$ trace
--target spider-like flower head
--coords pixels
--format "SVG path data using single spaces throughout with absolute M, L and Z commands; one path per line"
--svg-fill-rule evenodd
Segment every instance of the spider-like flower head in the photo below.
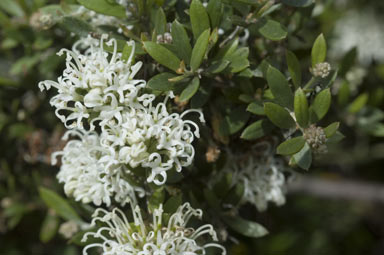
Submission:
M 76 201 L 81 201 L 84 203 L 93 203 L 98 206 L 104 203 L 108 206 L 111 204 L 111 200 L 114 196 L 115 201 L 123 205 L 128 202 L 135 201 L 137 192 L 140 197 L 145 193 L 142 188 L 131 185 L 127 178 L 132 178 L 132 175 L 126 167 L 114 159 L 114 151 L 109 150 L 101 146 L 99 136 L 94 132 L 86 132 L 75 130 L 70 130 L 64 135 L 63 139 L 68 139 L 69 135 L 79 136 L 80 140 L 70 140 L 66 145 L 63 151 L 55 152 L 52 157 L 52 163 L 55 164 L 57 156 L 62 156 L 62 163 L 57 177 L 60 182 L 64 183 L 64 191 L 69 196 L 73 196 Z
M 232 173 L 233 183 L 242 183 L 244 186 L 244 191 L 241 203 L 249 203 L 254 205 L 260 211 L 265 211 L 268 206 L 268 202 L 272 202 L 278 205 L 283 205 L 285 202 L 286 180 L 284 173 L 287 169 L 282 159 L 275 157 L 272 146 L 269 142 L 262 142 L 254 146 L 249 153 L 244 156 L 243 154 L 230 156 L 229 162 L 222 173 Z
M 132 66 L 135 45 L 134 42 L 127 42 L 132 47 L 131 54 L 128 60 L 124 60 L 121 53 L 117 53 L 117 43 L 115 39 L 111 39 L 106 42 L 107 35 L 102 35 L 100 40 L 98 41 L 87 38 L 82 39 L 74 44 L 73 50 L 62 49 L 57 55 L 66 54 L 66 67 L 57 82 L 48 80 L 39 83 L 40 90 L 49 89 L 54 86 L 58 91 L 58 94 L 49 101 L 56 109 L 55 113 L 65 125 L 68 128 L 76 128 L 83 129 L 83 120 L 89 121 L 92 130 L 94 127 L 94 122 L 103 120 L 102 124 L 112 119 L 119 120 L 121 116 L 120 112 L 124 106 L 133 106 L 139 104 L 138 99 L 139 91 L 146 85 L 145 81 L 133 79 L 143 63 L 139 62 Z M 77 47 L 82 45 L 90 45 L 82 55 Z M 112 48 L 112 54 L 108 52 L 103 48 L 107 46 Z M 68 116 L 64 115 L 63 112 L 70 112 Z M 151 97 L 153 101 L 154 96 Z
M 163 210 L 161 204 L 153 213 L 152 222 L 144 221 L 139 206 L 133 207 L 132 203 L 133 222 L 128 221 L 127 217 L 120 209 L 116 208 L 110 212 L 100 208 L 95 211 L 91 225 L 96 226 L 97 223 L 101 223 L 105 226 L 99 228 L 96 232 L 87 232 L 83 237 L 82 241 L 86 242 L 89 236 L 102 239 L 102 243 L 95 243 L 87 245 L 83 250 L 83 255 L 87 255 L 89 249 L 99 247 L 104 255 L 202 255 L 206 254 L 206 248 L 212 247 L 217 248 L 222 250 L 222 255 L 226 255 L 226 251 L 224 247 L 214 242 L 206 243 L 207 238 L 217 241 L 217 235 L 212 225 L 207 224 L 203 225 L 196 229 L 186 227 L 192 215 L 201 219 L 203 212 L 199 209 L 193 209 L 188 202 L 179 207 L 177 211 L 170 216 L 167 224 L 163 223 Z

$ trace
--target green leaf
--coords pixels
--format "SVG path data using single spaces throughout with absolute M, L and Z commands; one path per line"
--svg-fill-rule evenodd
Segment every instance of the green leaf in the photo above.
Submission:
M 292 81 L 296 88 L 298 88 L 301 86 L 302 76 L 301 70 L 300 63 L 296 56 L 293 52 L 289 51 L 287 51 L 286 54 L 286 59 L 288 67 L 289 72 L 292 79 Z
M 53 191 L 43 187 L 39 187 L 39 192 L 40 196 L 48 207 L 52 209 L 59 215 L 63 218 L 67 220 L 70 220 L 81 221 L 81 218 L 65 199 L 63 198 Z
M 278 70 L 271 66 L 268 68 L 267 75 L 267 81 L 276 102 L 282 105 L 291 109 L 292 109 L 294 96 L 285 76 Z
M 56 235 L 59 224 L 59 220 L 57 216 L 49 213 L 48 212 L 41 226 L 39 237 L 40 237 L 41 242 L 46 243 L 48 242 Z
M 305 140 L 303 136 L 299 136 L 285 141 L 278 146 L 277 149 L 277 153 L 283 155 L 292 155 L 298 152 L 304 147 L 305 141 Z
M 180 101 L 183 102 L 188 100 L 198 91 L 200 83 L 200 81 L 198 77 L 195 77 L 187 86 L 182 92 L 180 96 Z
M 126 18 L 126 11 L 124 7 L 123 6 L 116 3 L 113 3 L 113 1 L 103 0 L 77 0 L 80 4 L 87 8 L 96 12 L 99 13 L 106 15 L 113 16 L 120 18 Z
M 293 157 L 298 166 L 303 169 L 308 170 L 311 165 L 312 161 L 312 153 L 310 148 L 308 144 L 306 143 L 305 143 L 302 149 L 297 153 L 296 153 Z
M 133 46 L 128 44 L 129 43 L 126 43 L 123 49 L 122 56 L 122 58 L 121 59 L 126 62 L 130 59 L 129 58 L 131 55 L 133 48 Z M 133 53 L 133 57 L 132 61 L 134 62 L 134 55 Z
M 90 34 L 89 33 L 93 31 L 92 27 L 89 24 L 78 18 L 70 16 L 66 16 L 59 20 L 60 27 L 61 26 L 68 31 L 72 32 L 81 37 L 85 37 Z
M 364 93 L 360 95 L 348 106 L 348 111 L 351 113 L 356 113 L 360 111 L 366 104 L 368 101 L 369 96 L 368 93 Z
M 177 54 L 180 59 L 184 60 L 185 63 L 190 63 L 191 53 L 192 55 L 192 49 L 189 38 L 185 29 L 182 24 L 180 24 L 176 19 L 172 24 L 171 34 L 172 36 L 172 43 L 175 47 L 176 52 Z
M 212 62 L 212 65 L 206 69 L 207 73 L 209 73 L 216 74 L 221 72 L 227 68 L 230 63 L 230 61 L 226 60 L 222 60 L 220 61 L 216 61 Z
M 189 12 L 191 21 L 193 36 L 194 34 L 195 41 L 205 30 L 210 29 L 210 23 L 207 11 L 206 10 L 202 3 L 198 0 L 193 0 L 190 6 Z
M 171 196 L 164 205 L 164 212 L 172 214 L 176 212 L 178 208 L 182 203 L 182 194 L 178 194 L 178 195 Z
M 234 206 L 236 206 L 241 202 L 244 195 L 245 188 L 243 183 L 240 182 L 240 183 L 235 184 L 227 193 L 225 198 L 223 200 L 223 204 L 230 204 Z
M 263 105 L 259 103 L 253 102 L 254 103 L 250 103 L 247 108 L 247 111 L 252 113 L 256 115 L 265 115 L 264 109 Z
M 23 10 L 18 3 L 18 1 L 12 0 L 1 0 L 0 3 L 0 8 L 12 16 L 20 17 L 24 17 L 25 15 Z
M 155 17 L 155 30 L 157 35 L 163 35 L 166 31 L 167 22 L 166 21 L 166 17 L 164 12 L 162 8 L 161 7 L 157 9 Z
M 264 110 L 267 116 L 272 122 L 272 123 L 281 128 L 288 129 L 293 128 L 297 125 L 296 124 L 294 120 L 288 111 L 279 105 L 269 102 L 268 102 L 264 104 Z
M 203 86 L 201 85 L 195 95 L 192 97 L 191 102 L 191 108 L 196 108 L 194 109 L 200 108 L 204 106 L 208 100 L 212 90 L 212 87 L 210 86 Z
M 159 205 L 164 203 L 165 195 L 164 189 L 165 188 L 161 187 L 157 189 L 156 189 L 152 195 L 150 197 L 148 201 L 148 205 L 150 210 L 153 212 L 155 208 L 156 209 L 159 208 Z
M 156 43 L 148 41 L 144 42 L 144 47 L 148 54 L 159 63 L 168 68 L 176 72 L 177 72 L 180 67 L 180 59 L 176 56 L 169 50 L 163 46 L 160 45 Z
M 283 3 L 290 6 L 299 7 L 305 7 L 310 5 L 314 3 L 314 0 L 282 0 L 282 4 Z
M 335 122 L 331 124 L 325 128 L 324 129 L 325 134 L 327 138 L 329 138 L 333 136 L 336 132 L 338 129 L 340 125 L 340 123 L 339 122 Z
M 341 132 L 337 131 L 336 130 L 335 134 L 328 138 L 326 143 L 329 144 L 334 144 L 339 142 L 345 138 L 345 137 Z
M 221 1 L 222 0 L 210 0 L 207 7 L 207 11 L 211 22 L 211 27 L 214 28 L 219 27 L 223 10 L 223 5 Z
M 200 66 L 206 53 L 208 46 L 209 39 L 210 33 L 210 29 L 208 29 L 201 33 L 201 34 L 197 40 L 192 51 L 191 61 L 190 65 L 193 71 L 196 71 Z
M 341 85 L 339 90 L 338 93 L 337 97 L 338 103 L 341 106 L 343 106 L 347 104 L 349 100 L 350 96 L 350 90 L 349 86 L 348 81 L 344 81 Z
M 294 110 L 297 123 L 303 128 L 307 127 L 309 119 L 308 101 L 305 94 L 301 88 L 298 88 L 295 94 L 294 103 Z
M 325 39 L 322 33 L 317 38 L 313 46 L 311 54 L 312 62 L 312 64 L 313 68 L 316 64 L 324 62 L 326 58 L 327 51 L 327 47 Z
M 272 20 L 269 19 L 264 22 L 259 29 L 260 34 L 264 36 L 266 38 L 273 41 L 279 41 L 286 38 L 287 34 L 288 34 L 287 30 L 283 25 L 276 21 Z
M 249 66 L 249 62 L 248 58 L 249 52 L 249 48 L 247 47 L 243 47 L 236 49 L 232 54 L 228 55 L 226 55 L 224 59 L 230 61 L 229 67 L 230 71 L 230 72 L 235 73 L 242 71 Z
M 322 119 L 327 113 L 329 110 L 331 103 L 331 94 L 330 89 L 326 89 L 322 91 L 316 96 L 314 101 L 311 107 L 313 111 L 316 115 L 316 121 L 318 121 Z
M 270 122 L 264 119 L 255 122 L 250 125 L 242 132 L 241 137 L 242 139 L 247 140 L 254 140 L 262 137 L 269 133 L 272 128 Z
M 232 173 L 225 173 L 227 174 L 223 174 L 223 175 L 219 181 L 215 183 L 213 189 L 216 195 L 221 199 L 228 193 L 231 187 L 232 181 L 233 176 Z
M 264 236 L 268 234 L 268 232 L 263 226 L 258 223 L 246 220 L 239 217 L 227 216 L 223 216 L 223 219 L 226 224 L 232 229 L 242 235 L 253 238 L 258 238 Z
M 157 75 L 151 78 L 148 82 L 147 86 L 151 88 L 152 89 L 162 91 L 168 91 L 173 90 L 174 86 L 175 83 L 170 82 L 169 79 L 176 77 L 178 77 L 174 74 L 173 74 L 165 72 Z
M 239 106 L 230 112 L 222 121 L 220 127 L 220 132 L 225 135 L 230 135 L 235 133 L 239 131 L 244 127 L 248 120 L 250 116 L 250 115 L 245 109 L 243 106 Z

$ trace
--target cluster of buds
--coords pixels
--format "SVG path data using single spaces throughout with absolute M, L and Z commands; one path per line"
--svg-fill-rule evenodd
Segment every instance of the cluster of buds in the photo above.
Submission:
M 331 65 L 329 63 L 325 62 L 321 63 L 319 63 L 315 65 L 315 67 L 311 69 L 311 73 L 315 76 L 313 77 L 318 77 L 325 78 L 330 74 L 331 70 Z
M 315 126 L 316 125 L 312 125 L 310 126 L 304 130 L 304 137 L 306 141 L 311 148 L 315 153 L 322 154 L 327 153 L 327 148 L 326 143 L 327 139 L 323 128 Z
M 168 32 L 165 33 L 157 36 L 157 43 L 160 43 L 171 44 L 173 40 L 172 35 Z

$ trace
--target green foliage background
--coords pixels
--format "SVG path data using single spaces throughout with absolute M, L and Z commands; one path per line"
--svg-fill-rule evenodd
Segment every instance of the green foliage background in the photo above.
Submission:
M 1 0 L 0 5 L 0 143 L 0 196 L 1 200 L 0 219 L 0 254 L 80 254 L 79 248 L 56 233 L 58 227 L 63 221 L 58 214 L 47 208 L 37 188 L 43 186 L 62 194 L 62 189 L 55 179 L 57 168 L 50 165 L 49 155 L 63 146 L 60 139 L 64 129 L 55 116 L 49 102 L 50 94 L 42 94 L 37 87 L 38 81 L 57 78 L 64 66 L 63 59 L 55 55 L 60 48 L 70 48 L 74 40 L 70 33 L 81 34 L 88 29 L 87 24 L 76 20 L 62 19 L 55 24 L 46 24 L 50 29 L 39 29 L 31 25 L 31 21 L 38 10 L 50 4 L 60 4 L 63 10 L 76 1 L 20 0 Z M 267 212 L 259 213 L 247 206 L 241 209 L 240 214 L 264 225 L 270 234 L 262 238 L 252 239 L 233 233 L 238 242 L 227 244 L 229 254 L 330 254 L 381 254 L 384 247 L 384 225 L 382 204 L 375 202 L 316 197 L 310 194 L 288 194 L 287 204 L 282 207 L 271 206 Z M 332 146 L 328 154 L 314 161 L 310 173 L 300 170 L 304 174 L 330 180 L 352 179 L 367 182 L 384 183 L 384 176 L 382 172 L 384 150 L 383 143 L 384 61 L 377 60 L 368 64 L 360 63 L 356 52 L 365 49 L 357 48 L 349 51 L 341 57 L 328 54 L 327 60 L 340 71 L 335 84 L 340 87 L 338 93 L 333 93 L 333 102 L 329 114 L 319 123 L 324 126 L 340 120 L 340 129 L 347 138 L 337 145 Z M 258 32 L 268 39 L 266 44 L 262 39 L 253 41 L 248 52 L 241 51 L 230 60 L 237 64 L 232 66 L 227 63 L 216 63 L 217 73 L 221 65 L 229 65 L 232 73 L 240 72 L 249 64 L 257 66 L 265 58 L 281 71 L 287 70 L 283 60 L 285 56 L 285 48 L 292 50 L 300 61 L 301 71 L 305 80 L 310 78 L 309 68 L 312 64 L 311 56 L 312 44 L 322 32 L 328 43 L 328 51 L 332 50 L 332 42 L 344 35 L 335 33 L 335 26 L 348 11 L 373 8 L 378 15 L 383 11 L 384 5 L 379 1 L 347 1 L 343 4 L 336 0 L 326 0 L 298 8 L 283 4 L 279 5 L 269 16 L 274 19 Z M 231 110 L 232 106 L 238 106 L 242 113 L 251 101 L 244 95 L 248 85 L 244 77 L 234 75 L 234 80 L 242 86 L 241 91 L 234 89 L 220 90 L 222 97 L 214 101 L 213 116 L 231 120 Z M 160 51 L 156 45 L 149 41 L 144 43 L 144 48 L 152 57 L 143 57 L 147 63 L 153 59 L 170 69 L 160 77 L 160 83 L 153 79 L 149 87 L 159 91 L 172 89 L 174 84 L 164 83 L 164 79 L 175 77 L 178 71 L 177 61 L 163 60 L 155 55 Z M 250 117 L 248 112 L 245 117 L 234 112 L 233 117 L 248 119 L 238 127 L 229 120 L 224 130 L 216 131 L 221 142 L 247 146 L 245 140 L 259 137 L 249 137 L 254 131 L 247 133 L 245 125 Z M 196 48 L 186 49 L 192 52 L 190 67 L 195 72 L 204 61 L 204 55 L 198 54 L 207 44 L 209 33 L 204 24 L 204 18 L 200 21 L 201 27 L 191 27 Z M 196 92 L 204 94 L 204 88 L 208 89 L 207 78 L 191 79 L 179 92 L 181 101 L 190 99 Z M 362 80 L 352 88 L 347 76 L 348 71 L 356 67 L 364 69 L 366 74 Z M 201 176 L 205 176 L 212 166 L 207 166 L 203 159 L 205 151 L 195 158 Z M 79 207 L 73 200 L 68 200 L 81 216 L 87 215 L 90 208 Z M 232 17 L 234 22 L 244 22 L 239 15 Z M 45 12 L 57 14 L 57 9 L 44 9 Z M 164 28 L 158 25 L 155 29 L 162 35 Z M 191 104 L 199 106 L 200 101 L 191 99 Z M 230 102 L 225 109 L 220 107 L 226 100 Z M 258 84 L 263 82 L 261 76 L 253 81 Z M 196 146 L 196 150 L 205 147 L 204 143 Z M 187 20 L 186 14 L 181 12 L 180 16 Z M 175 17 L 165 17 L 170 23 Z M 249 55 L 250 64 L 244 55 Z

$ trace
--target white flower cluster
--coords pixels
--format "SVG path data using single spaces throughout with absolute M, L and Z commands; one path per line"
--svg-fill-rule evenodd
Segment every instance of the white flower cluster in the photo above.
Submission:
M 326 62 L 324 62 L 316 64 L 314 68 L 312 69 L 311 70 L 312 74 L 316 77 L 326 78 L 330 73 L 331 71 L 331 66 L 330 64 Z
M 92 202 L 99 207 L 104 202 L 108 207 L 111 203 L 111 198 L 114 197 L 115 201 L 123 205 L 129 202 L 134 202 L 136 198 L 135 192 L 140 196 L 144 196 L 144 189 L 130 184 L 129 178 L 133 178 L 132 174 L 125 166 L 114 159 L 114 151 L 110 150 L 101 146 L 98 134 L 94 132 L 85 132 L 69 130 L 62 139 L 68 139 L 69 135 L 79 136 L 80 140 L 70 140 L 62 151 L 56 152 L 52 155 L 52 163 L 56 165 L 56 156 L 62 156 L 60 170 L 57 176 L 59 182 L 64 183 L 64 191 L 69 196 L 73 196 L 76 201 L 80 201 L 84 203 L 88 203 Z
M 286 180 L 284 173 L 287 169 L 283 160 L 275 157 L 272 146 L 269 142 L 262 142 L 253 147 L 251 151 L 244 157 L 244 155 L 232 155 L 229 159 L 223 173 L 229 172 L 233 174 L 232 183 L 243 183 L 244 187 L 243 197 L 241 202 L 253 204 L 260 211 L 266 210 L 268 206 L 268 202 L 273 202 L 279 206 L 285 204 Z
M 335 39 L 332 41 L 331 54 L 337 57 L 341 57 L 348 51 L 354 47 L 357 47 L 358 51 L 358 59 L 361 64 L 369 65 L 374 60 L 382 63 L 384 60 L 384 52 L 382 44 L 384 40 L 384 33 L 382 28 L 384 24 L 384 20 L 381 14 L 371 8 L 366 8 L 349 11 L 345 14 L 342 17 L 337 23 L 334 30 Z
M 206 254 L 206 248 L 212 247 L 222 249 L 222 255 L 226 254 L 225 248 L 217 243 L 209 243 L 201 244 L 203 237 L 208 237 L 214 241 L 217 241 L 217 235 L 211 224 L 205 224 L 196 229 L 186 227 L 192 216 L 202 218 L 202 211 L 198 209 L 193 209 L 188 202 L 179 207 L 177 211 L 171 215 L 167 224 L 163 224 L 163 210 L 161 205 L 153 213 L 152 223 L 144 221 L 139 207 L 132 208 L 133 222 L 130 222 L 122 211 L 116 208 L 111 213 L 105 210 L 100 208 L 95 211 L 91 225 L 95 226 L 97 223 L 101 223 L 105 226 L 99 228 L 96 232 L 89 232 L 84 235 L 82 241 L 87 241 L 88 237 L 100 238 L 103 243 L 93 243 L 86 246 L 83 250 L 83 255 L 87 255 L 89 249 L 96 248 L 100 248 L 103 255 L 201 255 Z
M 205 121 L 200 110 L 187 110 L 180 114 L 168 112 L 166 102 L 174 94 L 169 94 L 163 102 L 155 103 L 155 95 L 142 92 L 146 85 L 146 81 L 133 79 L 143 63 L 139 62 L 132 66 L 135 47 L 134 43 L 128 43 L 131 47 L 131 53 L 127 60 L 123 59 L 122 53 L 117 53 L 117 42 L 113 39 L 105 42 L 107 36 L 103 35 L 99 41 L 89 37 L 75 43 L 72 50 L 62 49 L 59 54 L 66 53 L 66 68 L 58 81 L 43 81 L 38 85 L 42 90 L 54 87 L 58 90 L 58 94 L 52 98 L 50 102 L 56 109 L 56 114 L 69 129 L 77 130 L 68 134 L 76 133 L 81 139 L 69 142 L 65 149 L 57 154 L 64 156 L 58 179 L 65 184 L 66 193 L 85 203 L 92 202 L 97 205 L 103 203 L 110 205 L 113 193 L 116 201 L 123 204 L 127 202 L 126 195 L 132 195 L 137 188 L 131 186 L 125 178 L 133 172 L 129 170 L 140 167 L 150 169 L 147 181 L 160 185 L 165 183 L 167 178 L 167 171 L 174 169 L 179 172 L 185 167 L 191 164 L 195 153 L 192 143 L 195 137 L 199 137 L 199 127 L 192 121 L 183 119 L 185 115 L 191 112 L 197 112 L 200 116 L 200 121 Z M 112 55 L 104 50 L 105 44 L 113 49 Z M 97 128 L 101 131 L 99 136 L 95 132 L 91 132 Z
M 304 137 L 306 141 L 313 151 L 314 152 L 319 154 L 323 154 L 327 153 L 327 144 L 326 146 L 327 138 L 324 129 L 315 125 L 310 126 L 304 130 Z

